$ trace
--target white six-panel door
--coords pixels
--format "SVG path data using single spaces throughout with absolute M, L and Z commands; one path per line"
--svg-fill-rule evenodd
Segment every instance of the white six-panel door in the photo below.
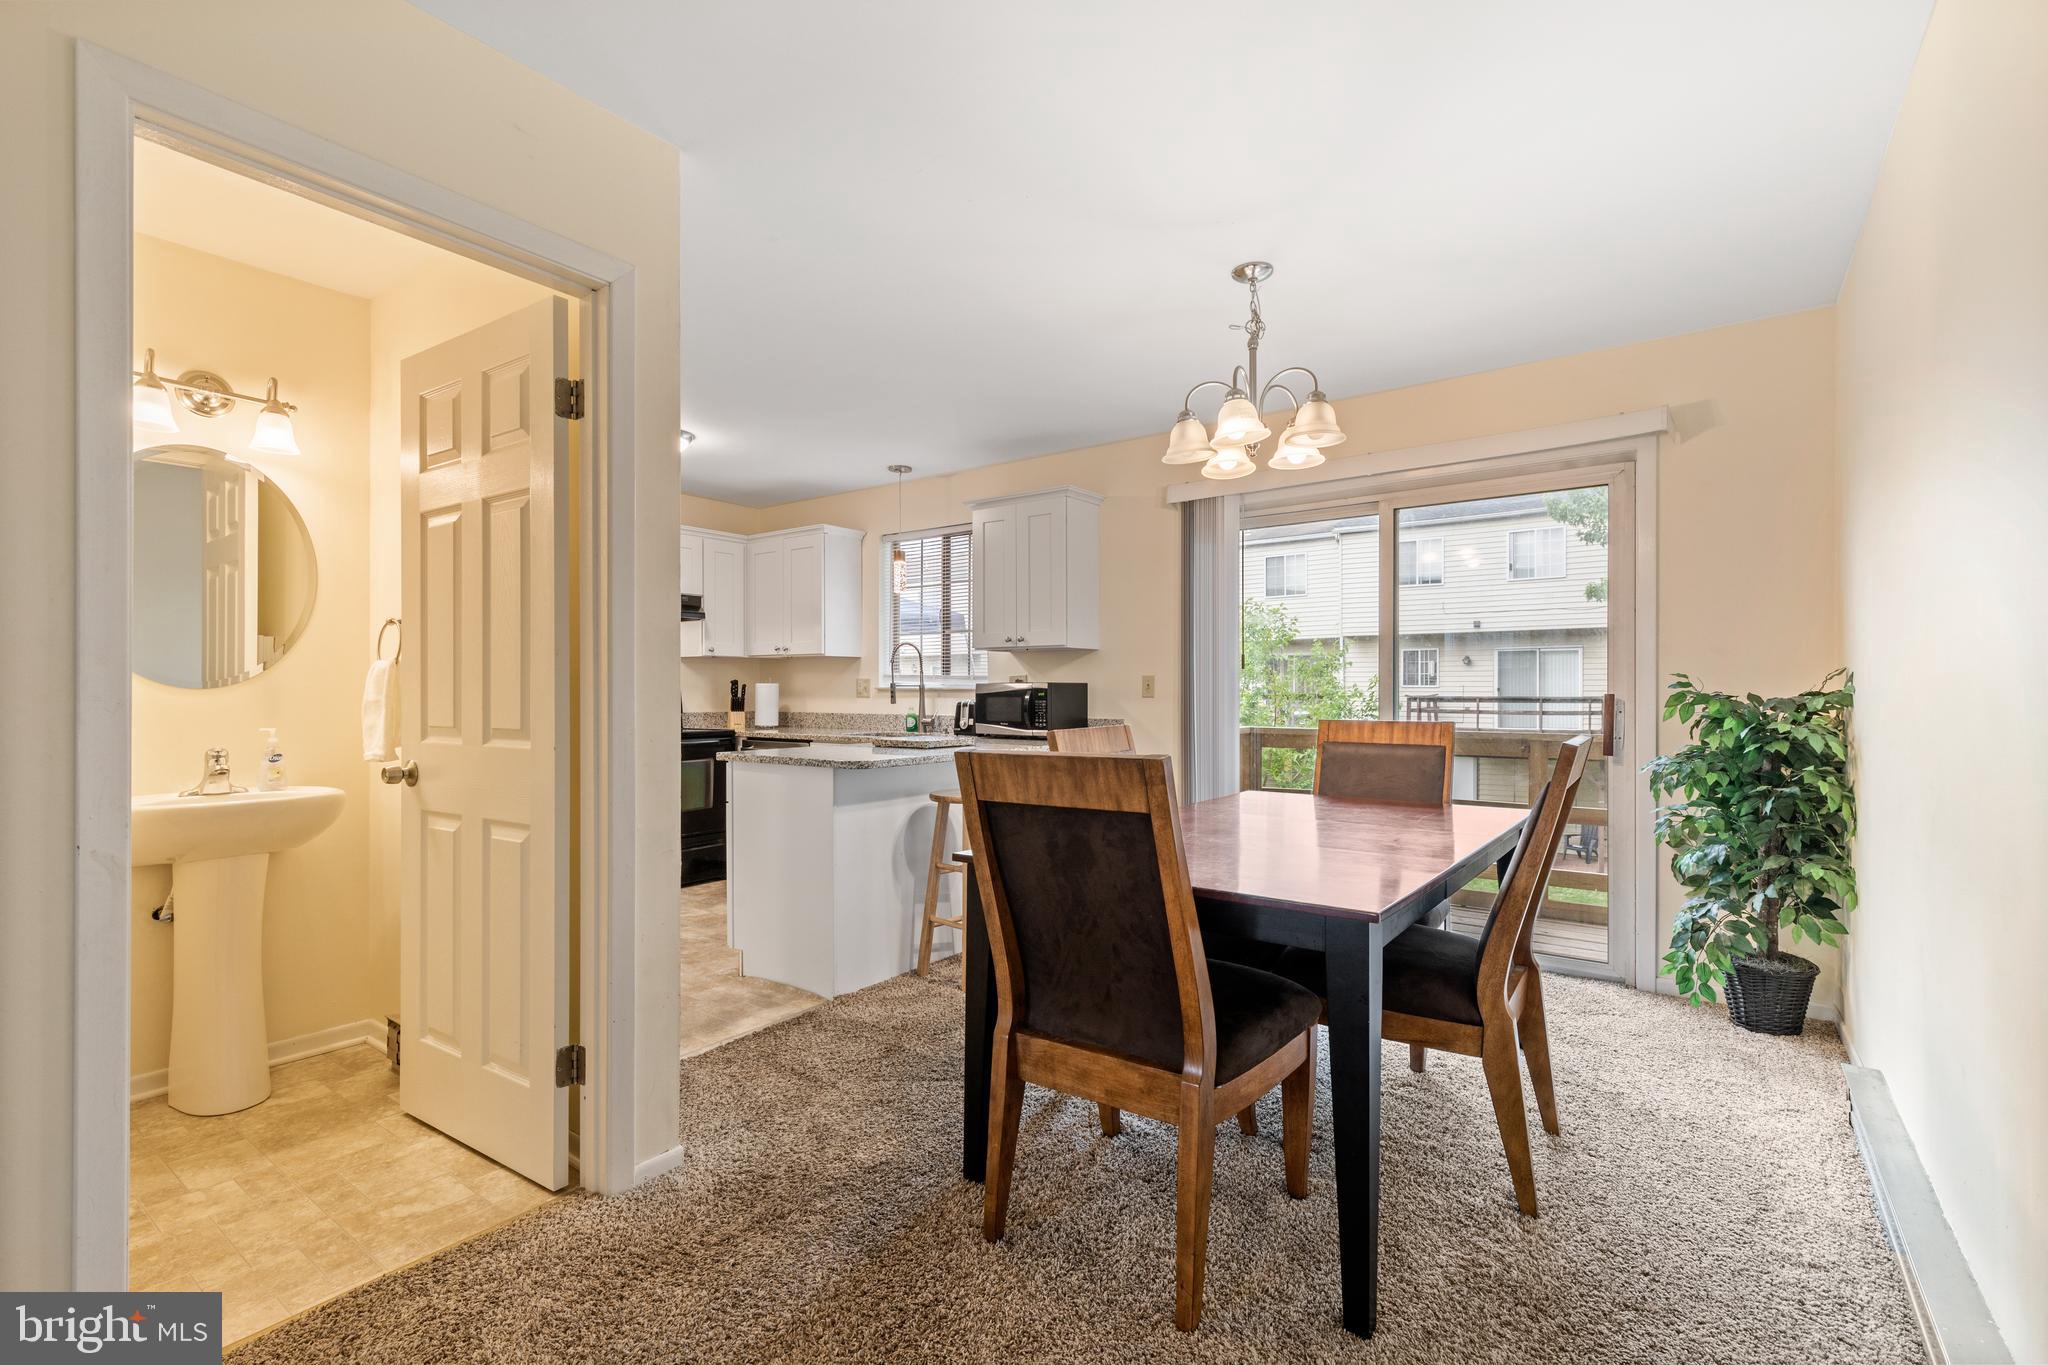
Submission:
M 405 649 L 401 667 L 403 756 L 418 765 L 418 786 L 403 788 L 401 897 L 402 1109 L 552 1190 L 567 1184 L 568 1091 L 556 1085 L 556 1052 L 568 1041 L 568 638 L 565 546 L 567 423 L 554 415 L 553 387 L 566 359 L 566 304 L 549 299 L 401 362 L 401 527 Z

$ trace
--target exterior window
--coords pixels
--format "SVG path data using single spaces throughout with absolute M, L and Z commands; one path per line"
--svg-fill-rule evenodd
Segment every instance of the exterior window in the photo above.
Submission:
M 1308 590 L 1307 553 L 1290 553 L 1268 556 L 1265 560 L 1265 596 L 1269 598 L 1307 595 Z
M 1509 532 L 1508 545 L 1509 579 L 1519 580 L 1561 578 L 1566 574 L 1566 553 L 1565 530 L 1564 526 L 1545 526 Z
M 1438 538 L 1402 540 L 1397 547 L 1397 583 L 1401 586 L 1436 585 L 1443 583 L 1443 540 Z
M 1542 702 L 1551 699 L 1578 698 L 1582 695 L 1583 653 L 1579 647 L 1529 647 L 1501 649 L 1496 655 L 1499 728 L 1529 730 L 1576 730 L 1584 720 L 1579 708 L 1571 706 L 1546 707 Z
M 1402 648 L 1401 653 L 1401 678 L 1403 689 L 1424 688 L 1435 688 L 1438 684 L 1438 650 L 1433 647 L 1421 648 Z
M 974 647 L 971 625 L 972 579 L 971 527 L 965 525 L 884 536 L 882 582 L 885 600 L 882 647 L 889 662 L 883 669 L 883 683 L 917 684 L 916 656 L 898 645 L 914 642 L 923 653 L 925 685 L 969 687 L 988 678 L 987 653 Z M 905 552 L 905 573 L 900 593 L 895 588 L 891 551 L 899 544 Z

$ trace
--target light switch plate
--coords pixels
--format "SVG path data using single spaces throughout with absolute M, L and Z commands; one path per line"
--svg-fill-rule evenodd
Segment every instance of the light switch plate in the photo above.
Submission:
M 869 679 L 862 677 L 855 680 L 854 694 L 856 698 L 868 698 L 871 694 L 871 684 Z
M 1141 698 L 1151 699 L 1156 697 L 1156 681 L 1154 675 L 1141 675 Z

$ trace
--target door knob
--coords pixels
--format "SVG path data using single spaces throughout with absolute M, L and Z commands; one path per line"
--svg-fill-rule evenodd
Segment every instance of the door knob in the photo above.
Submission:
M 394 785 L 401 783 L 408 786 L 416 786 L 419 779 L 419 769 L 416 761 L 408 761 L 403 764 L 388 764 L 381 768 L 380 777 L 384 783 Z

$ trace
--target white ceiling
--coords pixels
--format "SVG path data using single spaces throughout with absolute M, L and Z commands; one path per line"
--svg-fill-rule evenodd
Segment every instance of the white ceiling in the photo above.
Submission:
M 134 204 L 135 231 L 327 289 L 372 299 L 407 279 L 431 269 L 446 269 L 460 257 L 392 230 L 140 138 L 135 143 Z
M 1187 387 L 1240 359 L 1244 295 L 1226 271 L 1251 256 L 1272 260 L 1265 369 L 1307 363 L 1337 397 L 1817 306 L 1835 299 L 1932 0 L 1364 0 L 1280 0 L 1254 7 L 1214 0 L 1058 0 L 1026 5 L 798 0 L 767 4 L 608 0 L 567 10 L 551 0 L 415 0 L 425 8 L 682 149 L 684 423 L 702 437 L 683 462 L 688 491 L 756 505 L 881 483 L 894 460 L 926 475 L 1166 429 Z

